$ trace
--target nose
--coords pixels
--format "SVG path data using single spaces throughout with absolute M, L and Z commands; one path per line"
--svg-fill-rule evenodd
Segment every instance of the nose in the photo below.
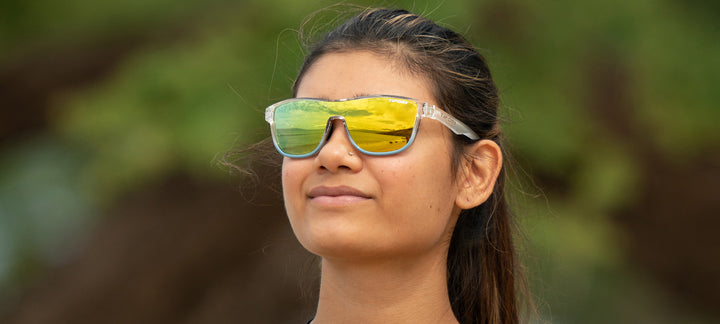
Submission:
M 336 173 L 342 170 L 347 170 L 352 172 L 356 172 L 362 169 L 362 162 L 361 153 L 354 148 L 348 136 L 343 120 L 339 119 L 334 119 L 330 121 L 331 123 L 331 128 L 326 141 L 316 156 L 315 162 L 317 170 L 326 170 L 332 173 Z

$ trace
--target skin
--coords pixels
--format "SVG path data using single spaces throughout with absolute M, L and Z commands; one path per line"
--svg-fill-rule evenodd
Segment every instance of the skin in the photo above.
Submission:
M 485 201 L 490 193 L 501 164 L 501 152 L 494 142 L 483 140 L 469 147 L 470 153 L 482 157 L 464 163 L 459 174 L 451 174 L 452 139 L 450 131 L 437 121 L 424 118 L 415 142 L 403 152 L 388 156 L 370 156 L 362 154 L 353 147 L 339 121 L 335 122 L 330 138 L 316 155 L 300 159 L 285 158 L 282 171 L 283 189 L 287 213 L 296 236 L 305 248 L 322 257 L 322 276 L 318 309 L 313 323 L 457 323 L 450 306 L 446 283 L 446 256 L 453 228 L 462 209 L 474 207 Z M 405 72 L 386 57 L 361 51 L 355 52 L 326 54 L 313 64 L 299 84 L 297 96 L 334 100 L 369 95 L 399 95 L 436 105 L 429 83 L 425 79 Z

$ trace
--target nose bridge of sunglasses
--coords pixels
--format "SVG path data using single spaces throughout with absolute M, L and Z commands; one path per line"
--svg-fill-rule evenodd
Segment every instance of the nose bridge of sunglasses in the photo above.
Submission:
M 343 133 L 347 133 L 347 125 L 344 116 L 336 115 L 337 116 L 332 116 L 328 118 L 327 124 L 325 132 L 325 142 L 329 141 L 332 135 L 337 131 L 339 131 Z

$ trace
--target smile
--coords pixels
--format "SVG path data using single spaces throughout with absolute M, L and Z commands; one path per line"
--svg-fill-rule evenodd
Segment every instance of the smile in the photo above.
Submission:
M 314 187 L 308 194 L 308 197 L 313 203 L 321 205 L 335 206 L 348 205 L 365 201 L 373 198 L 369 195 L 355 188 L 347 186 L 330 187 L 324 186 Z

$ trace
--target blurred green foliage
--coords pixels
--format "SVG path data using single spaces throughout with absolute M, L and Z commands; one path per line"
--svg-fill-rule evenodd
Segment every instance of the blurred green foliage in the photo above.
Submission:
M 668 315 L 666 299 L 658 297 L 650 281 L 636 279 L 641 276 L 627 264 L 622 236 L 607 217 L 615 210 L 633 203 L 640 175 L 631 140 L 609 132 L 601 119 L 585 108 L 606 90 L 589 83 L 588 76 L 618 69 L 624 83 L 619 85 L 629 96 L 606 100 L 626 100 L 633 134 L 642 136 L 679 164 L 717 146 L 720 93 L 720 29 L 711 2 L 647 1 L 482 1 L 391 1 L 383 4 L 411 9 L 465 33 L 488 58 L 503 95 L 509 143 L 518 158 L 519 168 L 566 180 L 568 188 L 560 192 L 550 191 L 538 198 L 528 176 L 520 175 L 513 194 L 529 248 L 527 261 L 543 317 L 558 323 L 635 321 L 671 322 L 685 315 L 683 309 Z M 290 96 L 290 86 L 304 54 L 297 31 L 304 17 L 334 2 L 190 0 L 68 1 L 11 1 L 0 3 L 0 57 L 12 62 L 37 49 L 71 46 L 120 37 L 143 37 L 147 40 L 122 60 L 108 77 L 92 85 L 55 94 L 50 117 L 50 131 L 0 150 L 0 288 L 16 286 L 37 265 L 61 262 L 68 237 L 86 227 L 105 208 L 122 195 L 179 172 L 214 181 L 226 181 L 214 161 L 227 150 L 253 142 L 267 135 L 262 109 L 271 102 Z M 370 1 L 357 1 L 362 5 L 377 4 Z

